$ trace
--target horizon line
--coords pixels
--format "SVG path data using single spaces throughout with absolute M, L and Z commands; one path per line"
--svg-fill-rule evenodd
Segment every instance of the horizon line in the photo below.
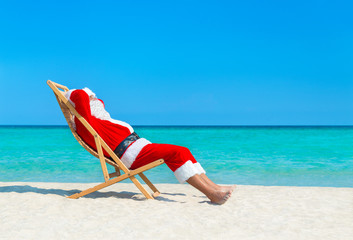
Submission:
M 302 124 L 301 125 L 281 124 L 276 125 L 266 124 L 263 125 L 259 124 L 255 125 L 255 124 L 246 125 L 242 125 L 238 124 L 239 125 L 131 125 L 134 127 L 353 127 L 353 125 L 346 124 L 336 125 L 332 124 L 332 125 L 321 124 L 317 125 L 310 124 L 306 125 Z M 55 125 L 48 125 L 50 124 L 43 125 L 35 124 L 31 124 L 25 125 L 27 124 L 11 124 L 13 125 L 7 124 L 0 124 L 0 127 L 70 127 L 66 124 L 60 125 L 53 124 Z

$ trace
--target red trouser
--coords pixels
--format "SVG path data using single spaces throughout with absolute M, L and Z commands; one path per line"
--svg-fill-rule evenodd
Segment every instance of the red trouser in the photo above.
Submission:
M 157 160 L 159 159 L 163 159 L 167 165 L 173 172 L 190 160 L 193 164 L 198 163 L 193 156 L 188 148 L 180 146 L 168 144 L 159 144 L 153 143 L 145 146 L 138 155 L 132 165 L 131 165 L 130 169 L 135 169 Z

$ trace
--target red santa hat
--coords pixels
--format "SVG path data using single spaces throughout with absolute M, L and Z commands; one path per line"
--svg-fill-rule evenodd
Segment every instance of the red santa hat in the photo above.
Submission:
M 64 96 L 65 94 L 65 96 L 73 105 L 75 108 L 75 104 L 70 100 L 70 96 L 73 91 L 78 90 L 76 89 L 70 89 L 69 91 L 65 92 Z M 86 92 L 89 97 L 92 96 L 95 98 L 96 98 L 96 94 L 91 90 L 89 88 L 85 87 L 86 88 L 81 89 Z
M 96 94 L 88 88 L 86 87 L 81 90 L 83 90 L 87 93 L 89 97 L 94 96 L 92 97 L 96 98 Z

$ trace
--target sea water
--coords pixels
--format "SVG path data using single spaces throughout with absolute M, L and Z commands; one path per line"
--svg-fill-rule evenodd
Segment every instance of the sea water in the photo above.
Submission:
M 148 127 L 136 126 L 135 130 L 139 135 L 155 143 L 168 143 L 188 147 L 206 171 L 209 178 L 217 183 L 230 184 L 304 186 L 353 187 L 353 127 L 178 127 Z M 99 160 L 92 156 L 78 144 L 72 135 L 68 127 L 59 126 L 1 126 L 0 131 L 0 181 L 57 182 L 104 182 Z M 165 164 L 145 172 L 147 176 L 155 183 L 178 183 L 173 174 Z

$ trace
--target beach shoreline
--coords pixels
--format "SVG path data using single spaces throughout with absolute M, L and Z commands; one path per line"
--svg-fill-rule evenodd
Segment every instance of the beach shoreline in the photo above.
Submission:
M 96 239 L 102 237 L 109 239 L 116 239 L 120 237 L 127 239 L 174 239 L 178 238 L 189 239 L 217 239 L 221 238 L 232 239 L 236 238 L 243 239 L 349 239 L 353 234 L 353 188 L 264 186 L 238 185 L 230 200 L 223 205 L 219 206 L 211 204 L 205 196 L 187 184 L 156 184 L 157 188 L 161 191 L 161 195 L 154 200 L 146 200 L 134 185 L 130 183 L 120 183 L 78 199 L 68 199 L 66 196 L 96 185 L 92 183 L 62 183 L 40 182 L 0 182 L 0 239 Z

